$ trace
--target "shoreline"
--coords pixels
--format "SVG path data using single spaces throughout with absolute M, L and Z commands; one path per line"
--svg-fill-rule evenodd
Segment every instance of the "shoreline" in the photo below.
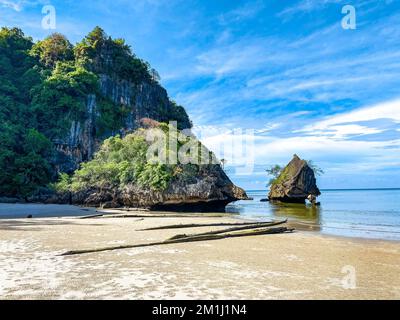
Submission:
M 136 231 L 145 228 L 177 224 L 198 223 L 232 222 L 244 220 L 231 217 L 175 217 L 143 219 L 131 218 L 103 218 L 83 219 L 74 217 L 34 219 L 17 219 L 0 220 L 0 299 L 204 299 L 400 299 L 400 248 L 399 243 L 383 240 L 346 238 L 319 234 L 306 231 L 297 231 L 292 234 L 268 235 L 200 242 L 184 243 L 142 248 L 127 249 L 65 257 L 59 255 L 70 250 L 136 244 L 164 240 L 177 234 L 190 234 L 220 229 L 216 227 L 206 227 L 174 230 Z M 357 283 L 356 289 L 345 289 L 343 285 L 348 266 L 355 268 Z
M 93 207 L 88 207 L 73 205 L 53 204 L 31 203 L 0 203 L 0 221 L 13 220 L 23 220 L 34 211 L 40 211 L 41 214 L 29 218 L 30 220 L 47 219 L 83 219 L 85 216 L 92 217 L 99 215 L 126 214 L 144 214 L 150 217 L 160 215 L 174 215 L 182 217 L 201 215 L 205 217 L 215 216 L 216 217 L 229 217 L 238 221 L 247 222 L 259 222 L 272 220 L 270 216 L 263 218 L 240 215 L 240 213 L 221 213 L 217 212 L 213 213 L 180 212 L 168 211 L 154 211 L 138 208 L 132 208 L 128 209 L 124 208 L 104 209 Z M 330 227 L 309 223 L 298 218 L 290 217 L 288 221 L 288 226 L 294 228 L 298 231 L 319 235 L 325 237 L 332 237 L 340 239 L 351 239 L 361 241 L 384 241 L 396 243 L 400 243 L 400 239 L 380 238 L 371 238 L 354 235 L 347 235 L 321 232 L 321 227 L 330 228 Z M 13 207 L 14 212 L 22 211 L 24 213 L 13 213 L 20 216 L 16 217 L 5 216 L 2 212 L 8 209 L 9 206 Z M 51 212 L 51 216 L 46 216 L 46 212 Z M 353 230 L 349 228 L 340 228 L 344 230 Z M 285 217 L 279 217 L 278 220 Z

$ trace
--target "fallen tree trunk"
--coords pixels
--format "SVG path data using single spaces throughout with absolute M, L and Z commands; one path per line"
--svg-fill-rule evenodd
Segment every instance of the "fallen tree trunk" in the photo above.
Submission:
M 246 230 L 263 228 L 275 226 L 280 225 L 287 223 L 287 220 L 283 221 L 277 222 L 261 223 L 260 223 L 238 227 L 235 227 L 221 230 L 213 231 L 202 233 L 189 235 L 183 234 L 174 236 L 169 240 L 173 240 L 182 238 L 186 238 L 190 237 L 199 236 L 216 235 L 220 234 L 233 232 Z
M 221 215 L 178 215 L 180 214 L 172 215 L 168 215 L 170 214 L 164 215 L 156 215 L 152 214 L 146 215 L 134 215 L 128 214 L 126 215 L 104 215 L 104 218 L 216 218 L 231 217 L 231 215 L 225 215 L 227 214 Z
M 239 237 L 252 236 L 272 234 L 278 234 L 282 233 L 291 232 L 295 229 L 289 229 L 285 227 L 281 227 L 279 228 L 266 228 L 254 230 L 247 230 L 243 232 L 236 232 L 215 234 L 210 233 L 198 234 L 190 235 L 185 237 L 177 238 L 173 237 L 163 242 L 166 243 L 178 243 L 191 242 L 202 241 L 217 240 L 229 238 L 235 238 Z
M 206 235 L 202 234 L 189 236 L 184 238 L 174 239 L 169 239 L 165 241 L 145 244 L 130 245 L 110 247 L 101 248 L 95 249 L 82 250 L 68 251 L 60 255 L 62 256 L 67 256 L 83 254 L 90 253 L 94 253 L 126 249 L 145 247 L 174 244 L 179 243 L 183 243 L 205 241 L 222 240 L 220 239 L 243 237 L 263 235 L 276 234 L 287 233 L 292 232 L 295 230 L 284 227 L 278 228 L 260 229 L 242 232 L 238 232 L 225 234 L 218 234 Z
M 208 215 L 204 214 L 200 215 L 190 215 L 176 214 L 172 215 L 168 214 L 159 215 L 153 214 L 111 214 L 107 213 L 109 214 L 99 214 L 87 216 L 80 217 L 80 219 L 102 218 L 216 218 L 231 217 L 235 215 L 225 214 L 218 214 Z
M 263 225 L 267 223 L 275 223 L 272 221 L 270 222 L 262 222 L 254 223 L 256 222 L 246 223 L 220 223 L 200 224 L 187 224 L 171 225 L 142 229 L 136 230 L 139 231 L 147 231 L 162 230 L 175 229 L 194 228 L 207 227 L 211 227 L 234 226 L 250 226 Z
M 102 217 L 105 215 L 103 214 L 94 214 L 96 215 L 92 215 L 79 217 L 79 219 L 90 219 L 95 218 Z

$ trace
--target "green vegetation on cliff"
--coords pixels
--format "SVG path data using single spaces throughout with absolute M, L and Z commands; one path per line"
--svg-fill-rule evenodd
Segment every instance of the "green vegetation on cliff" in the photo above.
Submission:
M 172 168 L 166 165 L 158 164 L 150 164 L 146 162 L 146 154 L 148 149 L 148 145 L 143 137 L 135 134 L 129 134 L 125 138 L 113 137 L 105 140 L 98 153 L 92 161 L 82 164 L 81 169 L 76 171 L 72 177 L 71 182 L 71 190 L 78 191 L 90 187 L 104 188 L 117 187 L 122 187 L 130 182 L 135 182 L 140 186 L 157 190 L 166 188 L 170 179 L 172 178 Z M 61 187 L 63 187 L 63 180 L 61 180 Z
M 70 191 L 77 192 L 91 188 L 104 189 L 102 188 L 111 189 L 122 188 L 130 183 L 146 189 L 161 191 L 166 189 L 171 181 L 178 181 L 187 182 L 197 174 L 201 168 L 201 151 L 205 154 L 209 165 L 216 157 L 204 147 L 199 141 L 194 138 L 188 137 L 184 139 L 181 133 L 176 130 L 170 130 L 172 127 L 162 123 L 156 126 L 158 127 L 146 130 L 140 129 L 133 133 L 121 138 L 117 136 L 105 140 L 93 160 L 82 164 L 81 169 L 77 170 L 70 178 L 68 175 L 62 175 L 58 183 L 54 185 L 55 189 L 60 192 Z M 176 156 L 177 162 L 173 164 L 165 164 L 159 161 L 149 161 L 148 156 L 150 143 L 145 140 L 146 134 L 149 134 L 149 130 L 156 130 L 153 134 L 163 136 L 166 143 L 161 145 L 160 149 L 165 155 L 166 159 L 170 159 L 170 156 Z M 185 144 L 191 147 L 197 145 L 193 156 L 196 157 L 199 164 L 182 164 L 179 160 L 177 153 Z M 180 135 L 180 142 L 177 143 L 176 149 L 169 145 L 170 138 L 176 141 L 178 140 L 177 135 Z M 171 132 L 174 136 L 170 137 Z
M 47 67 L 52 69 L 52 68 L 56 67 L 57 62 L 73 61 L 74 57 L 73 46 L 63 35 L 58 33 L 54 33 L 45 39 L 34 44 L 30 52 L 31 55 L 39 59 L 40 63 Z
M 56 33 L 43 40 L 35 43 L 18 28 L 1 28 L 0 33 L 0 196 L 26 196 L 55 180 L 60 173 L 54 160 L 56 151 L 54 145 L 56 141 L 65 139 L 74 121 L 83 124 L 87 117 L 87 103 L 89 95 L 96 95 L 98 107 L 96 118 L 96 134 L 101 137 L 113 135 L 123 128 L 128 113 L 127 106 L 112 101 L 109 97 L 102 96 L 99 84 L 100 76 L 105 74 L 113 79 L 128 81 L 134 85 L 143 83 L 157 84 L 159 77 L 156 71 L 147 63 L 136 57 L 124 40 L 109 38 L 101 28 L 97 27 L 74 47 L 63 35 Z M 188 117 L 183 108 L 170 101 L 170 112 L 160 115 L 163 121 L 174 120 L 189 123 Z M 157 181 L 158 172 L 162 177 L 163 171 L 159 168 L 143 168 L 143 177 L 136 177 L 155 185 L 163 183 Z M 83 165 L 81 175 L 89 168 Z M 113 138 L 115 143 L 119 138 Z
M 150 81 L 154 80 L 152 76 L 153 71 L 148 63 L 136 57 L 129 45 L 127 45 L 123 39 L 113 39 L 107 36 L 101 28 L 97 27 L 92 31 L 74 48 L 77 63 L 83 66 L 87 69 L 95 73 L 100 73 L 112 76 L 138 84 L 144 81 Z
M 32 44 L 31 39 L 24 36 L 20 29 L 0 29 L 0 194 L 11 195 L 25 195 L 35 190 L 37 186 L 44 185 L 51 180 L 49 158 L 51 152 L 50 141 L 46 136 L 39 132 L 37 119 L 32 111 L 31 98 L 31 89 L 41 84 L 44 77 L 36 59 L 29 54 Z
M 69 62 L 57 62 L 56 66 L 52 73 L 38 85 L 31 90 L 32 99 L 30 106 L 31 111 L 36 120 L 38 130 L 51 139 L 55 139 L 66 134 L 71 124 L 71 121 L 80 121 L 85 119 L 87 95 L 98 91 L 98 79 L 96 75 L 85 69 Z

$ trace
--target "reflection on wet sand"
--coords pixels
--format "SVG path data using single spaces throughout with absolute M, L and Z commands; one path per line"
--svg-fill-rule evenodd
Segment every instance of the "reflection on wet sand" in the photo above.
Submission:
M 321 212 L 321 208 L 309 205 L 302 204 L 288 203 L 270 203 L 271 209 L 274 216 L 278 218 L 289 218 L 289 221 L 292 226 L 299 230 L 316 231 L 321 231 L 321 221 L 320 216 Z
M 322 206 L 318 207 L 302 204 L 295 204 L 275 203 L 260 201 L 266 197 L 267 191 L 261 190 L 248 192 L 248 196 L 254 199 L 253 201 L 239 201 L 228 206 L 226 211 L 239 213 L 241 218 L 250 219 L 259 221 L 280 220 L 288 218 L 294 228 L 298 230 L 314 230 L 326 234 L 340 236 L 400 241 L 400 190 L 380 190 L 338 190 L 324 191 L 320 199 Z

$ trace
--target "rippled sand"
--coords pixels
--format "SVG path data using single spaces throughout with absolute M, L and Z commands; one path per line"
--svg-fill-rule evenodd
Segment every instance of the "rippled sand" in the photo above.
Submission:
M 293 234 L 273 235 L 132 249 L 65 257 L 58 255 L 69 250 L 95 248 L 104 246 L 143 243 L 163 240 L 179 233 L 194 233 L 210 230 L 211 228 L 138 232 L 134 230 L 148 227 L 184 223 L 233 222 L 233 218 L 147 218 L 143 220 L 135 218 L 121 219 L 103 218 L 83 220 L 75 218 L 18 220 L 0 220 L 0 299 L 313 299 L 317 298 L 326 299 L 400 299 L 400 243 L 328 237 L 300 231 Z M 356 288 L 346 288 L 344 284 L 355 284 L 351 280 L 355 280 Z M 354 267 L 356 278 L 348 278 Z

